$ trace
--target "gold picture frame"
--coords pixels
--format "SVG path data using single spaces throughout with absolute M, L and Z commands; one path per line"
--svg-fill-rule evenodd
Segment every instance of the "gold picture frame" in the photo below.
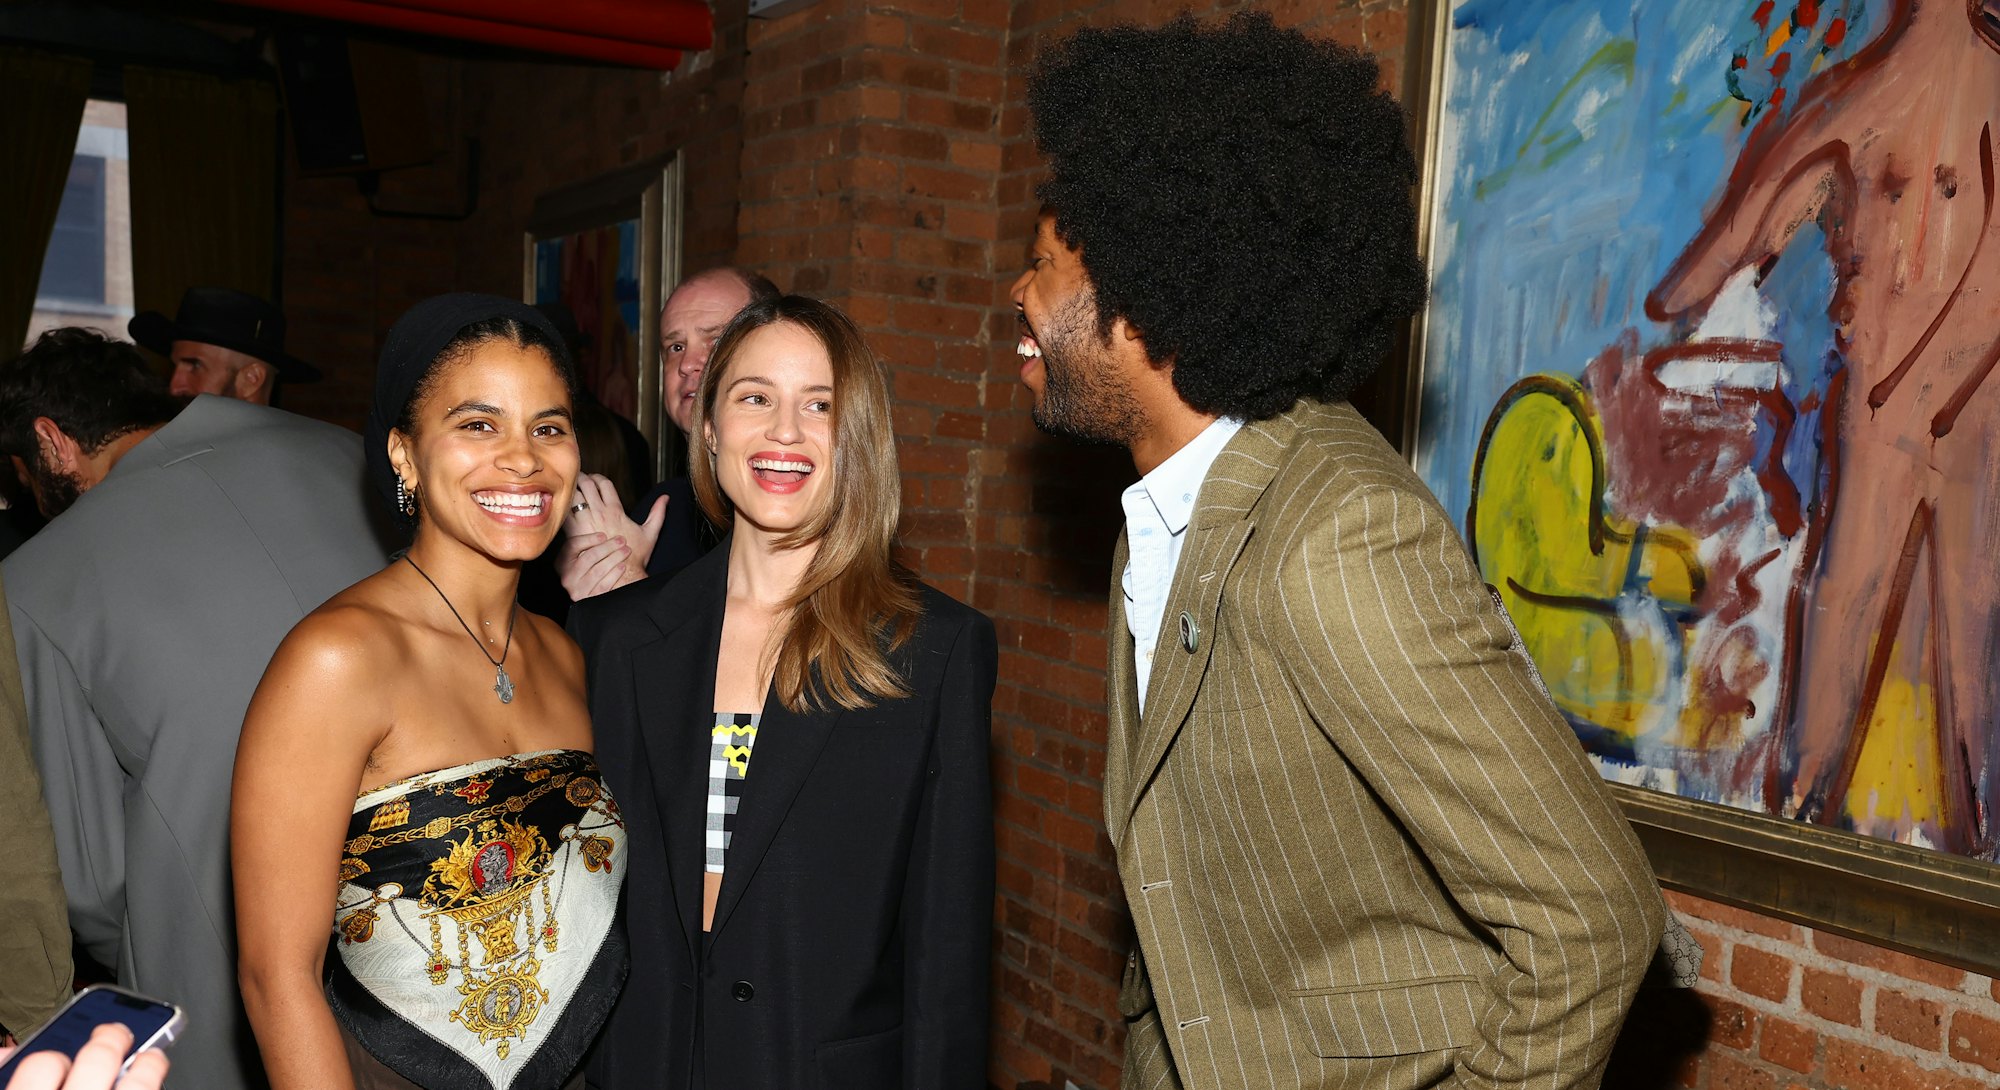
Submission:
M 664 479 L 684 473 L 685 450 L 678 434 L 665 422 L 662 408 L 663 372 L 658 319 L 666 297 L 682 272 L 683 166 L 679 152 L 541 195 L 536 201 L 523 234 L 523 298 L 531 304 L 555 299 L 570 304 L 585 335 L 593 341 L 579 361 L 579 378 L 595 397 L 633 422 L 652 447 L 654 479 Z M 576 285 L 561 279 L 585 269 Z
M 1988 975 L 2000 975 L 2000 865 L 1614 782 L 1610 787 L 1641 840 L 1663 886 Z M 1420 163 L 1418 244 L 1428 266 L 1436 255 L 1441 178 L 1443 87 L 1450 70 L 1451 0 L 1419 0 L 1410 6 L 1410 29 L 1402 90 Z M 1426 308 L 1410 324 L 1400 382 L 1387 383 L 1392 395 L 1381 425 L 1414 461 L 1423 429 L 1424 367 L 1432 313 Z

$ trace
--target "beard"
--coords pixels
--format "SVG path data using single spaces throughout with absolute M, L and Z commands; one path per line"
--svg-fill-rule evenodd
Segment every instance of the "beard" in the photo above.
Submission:
M 38 456 L 25 462 L 28 487 L 43 518 L 51 521 L 74 505 L 85 490 L 80 478 L 54 469 Z
M 1108 338 L 1098 333 L 1094 292 L 1075 294 L 1051 314 L 1047 329 L 1034 334 L 1042 354 L 1045 392 L 1030 414 L 1035 425 L 1043 431 L 1094 444 L 1128 446 L 1143 432 L 1144 417 L 1136 397 L 1116 377 Z

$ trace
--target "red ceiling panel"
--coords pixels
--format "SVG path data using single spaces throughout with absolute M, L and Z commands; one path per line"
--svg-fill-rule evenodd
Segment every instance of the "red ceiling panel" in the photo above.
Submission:
M 695 0 L 569 0 L 558 7 L 539 0 L 232 0 L 240 4 L 443 37 L 655 69 L 673 69 L 679 62 L 681 49 L 706 49 L 712 42 L 712 17 L 706 5 Z

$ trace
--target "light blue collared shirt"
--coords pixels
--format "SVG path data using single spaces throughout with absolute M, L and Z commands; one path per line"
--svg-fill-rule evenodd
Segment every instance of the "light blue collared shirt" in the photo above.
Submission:
M 1186 532 L 1199 491 L 1213 463 L 1244 422 L 1225 417 L 1216 419 L 1192 440 L 1122 493 L 1121 502 L 1126 514 L 1128 562 L 1122 576 L 1126 618 L 1134 646 L 1139 707 L 1142 712 L 1164 611 L 1186 536 Z

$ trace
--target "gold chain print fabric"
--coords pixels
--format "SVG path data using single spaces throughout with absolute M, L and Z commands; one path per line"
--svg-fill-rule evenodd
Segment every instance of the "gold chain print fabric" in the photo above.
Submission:
M 623 822 L 588 753 L 551 751 L 476 762 L 409 779 L 366 793 L 356 802 L 341 867 L 328 988 L 338 1018 L 369 1052 L 412 1082 L 441 1089 L 556 1086 L 571 1070 L 607 1012 L 623 971 L 623 941 L 615 919 L 625 863 Z

